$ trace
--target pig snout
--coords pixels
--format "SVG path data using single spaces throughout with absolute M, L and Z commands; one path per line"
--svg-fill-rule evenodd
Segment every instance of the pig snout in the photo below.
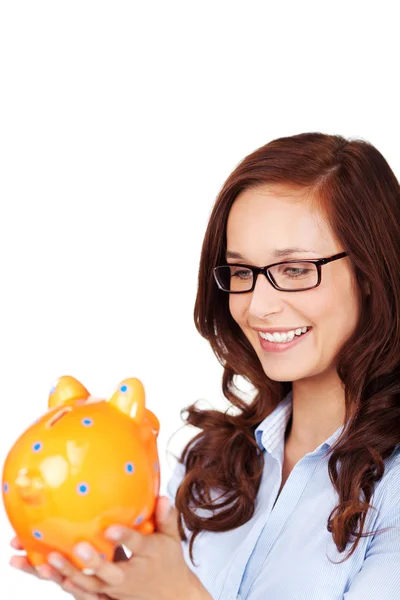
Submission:
M 41 475 L 37 470 L 24 468 L 19 471 L 16 481 L 16 485 L 21 499 L 24 503 L 36 505 L 44 503 L 44 496 L 45 483 Z

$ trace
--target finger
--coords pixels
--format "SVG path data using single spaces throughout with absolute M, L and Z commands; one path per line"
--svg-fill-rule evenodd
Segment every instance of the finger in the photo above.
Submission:
M 38 576 L 38 573 L 35 568 L 31 565 L 30 564 L 26 556 L 12 556 L 9 562 L 9 563 L 12 567 L 20 570 L 29 574 L 36 576 Z
M 19 550 L 24 550 L 24 548 L 18 537 L 14 537 L 11 541 L 10 544 L 14 549 Z
M 99 600 L 105 596 L 99 596 L 99 595 L 95 593 L 88 592 L 84 590 L 70 580 L 69 579 L 65 579 L 61 586 L 62 589 L 70 594 L 72 594 L 75 600 Z
M 64 580 L 63 576 L 54 569 L 48 565 L 44 564 L 37 567 L 33 567 L 29 562 L 26 556 L 12 556 L 10 560 L 10 565 L 15 568 L 34 576 L 44 579 L 53 581 L 59 584 Z
M 40 578 L 55 582 L 55 583 L 60 584 L 64 581 L 64 576 L 51 566 L 47 564 L 43 564 L 35 568 Z
M 133 554 L 145 556 L 146 549 L 148 549 L 151 542 L 149 536 L 145 536 L 134 530 L 120 525 L 117 526 L 113 525 L 106 530 L 105 537 L 110 540 L 126 546 Z
M 74 554 L 80 559 L 85 562 L 87 568 L 91 569 L 96 577 L 108 585 L 114 586 L 121 584 L 124 578 L 124 573 L 120 567 L 113 562 L 110 562 L 102 558 L 88 542 L 79 542 L 74 548 Z
M 61 586 L 62 589 L 71 594 L 72 593 L 75 600 L 111 600 L 110 597 L 104 594 L 99 594 L 88 592 L 82 589 L 66 578 Z
M 104 560 L 96 553 L 92 547 L 88 544 L 92 551 L 92 559 L 85 561 L 88 569 L 94 574 L 92 575 L 86 574 L 78 569 L 64 557 L 57 553 L 51 553 L 48 558 L 49 563 L 61 574 L 79 588 L 88 592 L 100 594 L 107 585 L 116 585 L 122 582 L 124 575 L 120 568 Z
M 53 552 L 49 554 L 47 559 L 49 563 L 62 577 L 64 581 L 62 586 L 72 587 L 71 590 L 66 590 L 74 594 L 76 593 L 72 589 L 75 586 L 78 591 L 82 594 L 82 591 L 86 591 L 96 593 L 100 590 L 101 582 L 96 578 L 83 573 L 64 557 L 57 553 Z

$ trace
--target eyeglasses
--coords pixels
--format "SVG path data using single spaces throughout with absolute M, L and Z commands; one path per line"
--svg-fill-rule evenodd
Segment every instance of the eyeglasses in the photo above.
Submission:
M 274 288 L 281 291 L 296 292 L 312 289 L 318 286 L 321 281 L 321 266 L 347 256 L 346 251 L 326 258 L 317 259 L 293 260 L 271 264 L 261 268 L 242 264 L 230 264 L 218 266 L 213 269 L 214 277 L 219 288 L 223 291 L 230 293 L 246 293 L 253 292 L 258 274 L 264 274 Z

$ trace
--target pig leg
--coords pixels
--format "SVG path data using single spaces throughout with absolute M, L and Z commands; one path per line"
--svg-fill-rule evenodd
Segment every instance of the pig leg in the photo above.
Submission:
M 46 563 L 46 556 L 43 554 L 39 552 L 30 550 L 27 550 L 27 556 L 28 560 L 33 567 L 35 567 Z
M 155 522 L 154 518 L 148 519 L 150 520 L 145 521 L 135 528 L 141 533 L 141 534 L 146 535 L 152 534 L 155 530 Z

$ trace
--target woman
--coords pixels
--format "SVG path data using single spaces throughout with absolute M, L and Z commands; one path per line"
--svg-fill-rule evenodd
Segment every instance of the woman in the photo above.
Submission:
M 120 598 L 178 598 L 178 591 L 171 580 L 187 581 L 186 597 L 225 600 L 365 600 L 369 598 L 392 600 L 397 597 L 400 571 L 400 185 L 382 155 L 368 142 L 312 132 L 275 140 L 246 157 L 228 178 L 218 196 L 208 224 L 201 255 L 195 320 L 199 333 L 208 340 L 223 368 L 223 393 L 236 409 L 236 414 L 188 407 L 186 421 L 202 430 L 186 445 L 167 490 L 174 503 L 173 522 L 178 518 L 179 536 L 173 531 L 175 559 L 164 568 L 172 553 L 159 543 L 148 564 L 152 564 L 157 593 L 146 586 Z M 91 590 L 113 595 L 113 587 L 101 587 L 100 566 L 96 562 L 94 579 L 68 570 L 61 572 L 84 588 L 95 580 Z M 240 375 L 255 388 L 252 400 L 244 398 L 236 383 Z M 101 598 L 105 595 L 85 596 L 75 590 L 76 598 Z M 159 537 L 166 540 L 161 524 Z

